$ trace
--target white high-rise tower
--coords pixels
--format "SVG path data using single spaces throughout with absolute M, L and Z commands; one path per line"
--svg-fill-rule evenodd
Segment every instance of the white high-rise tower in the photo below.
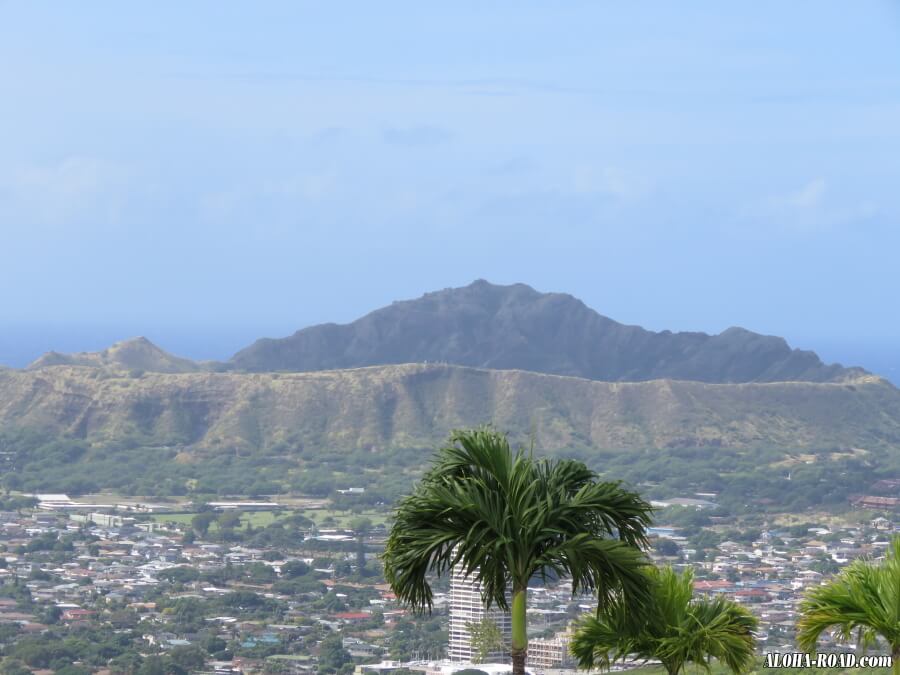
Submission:
M 488 611 L 482 599 L 482 587 L 480 583 L 471 578 L 465 578 L 463 566 L 458 564 L 452 571 L 450 589 L 449 657 L 452 662 L 470 662 L 479 655 L 473 645 L 468 624 L 477 624 L 486 618 L 491 619 L 499 628 L 505 643 L 509 643 L 511 635 L 511 621 L 509 613 L 503 611 L 495 605 Z M 509 653 L 504 650 L 488 654 L 485 660 L 489 662 L 509 662 Z

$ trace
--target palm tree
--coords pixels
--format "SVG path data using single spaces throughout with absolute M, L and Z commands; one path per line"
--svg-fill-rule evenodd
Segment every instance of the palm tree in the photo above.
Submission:
M 810 589 L 800 607 L 800 618 L 798 622 L 798 645 L 804 651 L 813 652 L 821 632 L 834 627 L 839 637 L 847 641 L 856 630 L 863 647 L 873 645 L 879 636 L 887 642 L 893 657 L 892 673 L 900 675 L 900 536 L 892 541 L 887 557 L 881 564 L 866 560 L 856 560 L 824 585 Z
M 458 563 L 468 577 L 481 583 L 486 604 L 511 611 L 511 653 L 514 675 L 524 675 L 527 650 L 526 607 L 528 581 L 537 575 L 546 579 L 547 574 L 572 577 L 573 594 L 586 590 L 597 592 L 601 602 L 621 591 L 629 602 L 636 603 L 645 595 L 643 568 L 647 563 L 641 549 L 646 546 L 645 531 L 650 522 L 651 506 L 615 482 L 600 482 L 597 475 L 579 461 L 535 459 L 520 450 L 512 453 L 506 436 L 489 428 L 454 432 L 412 494 L 400 500 L 383 555 L 385 576 L 397 597 L 417 611 L 431 610 L 432 593 L 427 574 L 445 575 Z M 507 591 L 511 589 L 511 603 L 507 603 Z
M 689 569 L 679 576 L 670 566 L 662 569 L 648 568 L 645 573 L 651 599 L 645 605 L 638 621 L 621 597 L 600 607 L 598 613 L 582 622 L 572 640 L 572 651 L 582 668 L 609 667 L 612 662 L 630 657 L 660 660 L 669 675 L 675 675 L 683 670 L 688 663 L 699 665 L 709 672 L 711 656 L 716 658 L 735 673 L 748 669 L 754 662 L 754 636 L 757 620 L 746 609 L 723 597 L 693 599 L 693 574 Z

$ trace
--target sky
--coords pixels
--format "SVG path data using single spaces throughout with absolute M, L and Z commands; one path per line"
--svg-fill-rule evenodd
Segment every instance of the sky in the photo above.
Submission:
M 348 321 L 389 302 L 481 279 L 573 294 L 606 316 L 650 329 L 720 331 L 734 325 L 787 337 L 792 345 L 900 378 L 900 281 L 900 5 L 892 0 L 707 2 L 378 2 L 18 2 L 0 1 L 0 363 L 19 367 L 48 349 L 94 350 L 132 335 L 144 335 L 172 352 L 196 358 L 224 358 L 261 336 L 283 336 L 309 324 Z

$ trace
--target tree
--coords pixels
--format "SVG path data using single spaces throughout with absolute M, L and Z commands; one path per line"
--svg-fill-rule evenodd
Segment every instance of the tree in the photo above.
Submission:
M 169 656 L 172 662 L 188 672 L 198 670 L 203 668 L 206 660 L 206 656 L 203 650 L 199 647 L 195 645 L 188 645 L 186 646 L 178 646 L 172 649 Z
M 188 583 L 196 580 L 200 578 L 200 574 L 198 570 L 194 568 L 186 566 L 178 566 L 162 570 L 157 575 L 158 578 L 175 583 Z
M 206 535 L 211 524 L 215 521 L 216 517 L 214 513 L 210 511 L 203 511 L 194 516 L 191 521 L 192 528 L 202 536 Z
M 165 675 L 166 672 L 163 660 L 158 656 L 153 655 L 146 658 L 142 663 L 139 670 L 137 671 L 137 675 Z
M 59 623 L 62 614 L 62 610 L 54 604 L 50 604 L 38 614 L 41 623 L 51 625 Z
M 256 584 L 263 584 L 270 583 L 276 579 L 276 572 L 272 567 L 261 562 L 255 562 L 246 567 L 246 572 L 250 582 Z
M 18 659 L 5 659 L 0 666 L 0 674 L 5 675 L 31 675 L 32 671 L 22 663 L 22 661 Z
M 371 530 L 372 524 L 371 520 L 367 518 L 356 516 L 349 523 L 350 529 L 354 531 L 357 539 L 356 556 L 358 570 L 363 570 L 366 564 L 365 549 L 365 538 Z
M 475 657 L 472 663 L 483 663 L 491 653 L 502 651 L 506 646 L 504 643 L 502 632 L 494 621 L 488 617 L 484 617 L 479 623 L 467 623 L 466 626 L 470 635 L 472 647 L 475 653 Z
M 215 635 L 210 635 L 203 642 L 203 647 L 210 655 L 227 650 L 227 644 L 225 640 Z
M 333 633 L 322 640 L 319 651 L 318 662 L 318 672 L 325 673 L 333 673 L 339 670 L 344 665 L 352 662 L 352 658 L 348 651 L 343 647 L 343 640 L 340 633 Z
M 670 566 L 662 569 L 648 568 L 644 572 L 651 599 L 635 618 L 631 608 L 619 597 L 599 608 L 598 614 L 582 622 L 572 639 L 572 651 L 582 668 L 608 668 L 612 662 L 635 656 L 645 659 L 659 659 L 669 675 L 683 672 L 687 663 L 694 663 L 708 670 L 710 658 L 714 657 L 735 673 L 747 670 L 754 662 L 754 631 L 758 622 L 746 609 L 722 597 L 693 599 L 693 574 L 689 569 L 679 576 Z
M 220 529 L 225 530 L 231 530 L 240 527 L 242 514 L 240 511 L 232 510 L 223 511 L 223 512 L 215 519 Z
M 263 667 L 263 673 L 266 675 L 283 675 L 291 672 L 290 667 L 284 660 L 278 659 L 267 659 Z
M 135 611 L 128 609 L 124 609 L 122 610 L 116 610 L 111 612 L 108 621 L 115 629 L 120 630 L 136 627 L 140 620 L 140 616 Z
M 133 675 L 139 672 L 143 661 L 142 657 L 138 654 L 134 652 L 125 652 L 125 653 L 112 659 L 108 664 L 108 666 L 112 675 Z
M 283 577 L 289 579 L 306 575 L 309 571 L 309 566 L 304 562 L 300 560 L 290 560 L 280 567 L 280 572 Z
M 662 556 L 677 556 L 680 552 L 680 548 L 676 542 L 670 539 L 660 538 L 654 545 L 654 550 Z
M 71 664 L 67 664 L 54 670 L 54 675 L 91 675 L 91 669 L 82 666 L 78 666 Z
M 801 603 L 798 624 L 798 645 L 803 651 L 812 652 L 821 633 L 830 628 L 836 628 L 841 639 L 848 640 L 857 630 L 863 645 L 873 645 L 879 637 L 886 641 L 893 657 L 893 675 L 900 675 L 900 584 L 900 536 L 891 542 L 886 559 L 879 564 L 869 560 L 854 561 L 825 585 L 811 589 Z
M 22 628 L 20 624 L 9 622 L 0 624 L 0 644 L 11 642 L 22 632 Z M 0 675 L 3 675 L 3 665 L 0 663 Z
M 576 460 L 537 460 L 520 450 L 512 453 L 506 436 L 489 428 L 454 432 L 412 494 L 400 500 L 383 555 L 385 576 L 397 597 L 417 611 L 431 610 L 433 594 L 427 576 L 431 571 L 441 576 L 460 564 L 466 575 L 481 583 L 486 604 L 511 611 L 512 632 L 511 649 L 514 675 L 524 675 L 527 652 L 526 602 L 529 579 L 549 573 L 572 578 L 573 594 L 595 590 L 601 603 L 612 599 L 619 588 L 629 604 L 637 604 L 646 595 L 645 578 L 640 569 L 645 566 L 646 528 L 650 522 L 651 506 L 615 482 L 599 482 L 595 473 Z M 511 603 L 506 596 L 511 588 Z

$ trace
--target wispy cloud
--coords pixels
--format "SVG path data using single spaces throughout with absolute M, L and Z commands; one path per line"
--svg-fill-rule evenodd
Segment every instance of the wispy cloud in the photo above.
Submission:
M 0 178 L 0 189 L 6 193 L 5 208 L 0 211 L 0 222 L 15 219 L 21 224 L 66 224 L 76 222 L 83 217 L 88 217 L 97 224 L 114 221 L 127 198 L 131 177 L 128 169 L 116 163 L 90 156 L 71 156 L 49 164 L 20 167 Z
M 625 200 L 637 199 L 645 195 L 650 189 L 650 181 L 636 173 L 614 166 L 597 167 L 593 166 L 579 166 L 572 172 L 571 191 L 577 194 L 602 194 Z
M 389 128 L 384 130 L 383 135 L 385 142 L 392 145 L 410 147 L 433 146 L 450 141 L 454 136 L 452 132 L 440 127 L 424 125 L 404 128 Z
M 812 180 L 798 190 L 789 194 L 784 200 L 785 205 L 791 206 L 799 210 L 807 210 L 819 207 L 826 193 L 826 183 L 824 179 L 820 177 Z
M 527 156 L 520 155 L 496 162 L 494 162 L 486 168 L 487 175 L 502 176 L 510 176 L 523 174 L 534 169 L 536 164 L 532 158 Z
M 876 204 L 868 200 L 853 200 L 836 193 L 824 177 L 814 177 L 798 187 L 763 199 L 740 210 L 739 218 L 743 229 L 748 226 L 755 230 L 770 232 L 773 228 L 786 232 L 805 234 L 831 230 L 865 221 L 879 213 Z

